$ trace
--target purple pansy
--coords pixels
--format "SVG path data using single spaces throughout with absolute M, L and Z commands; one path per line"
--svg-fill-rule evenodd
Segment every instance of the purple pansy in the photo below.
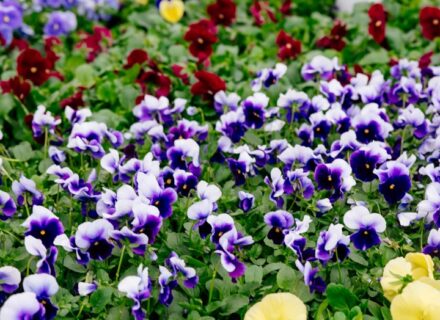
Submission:
M 0 190 L 0 218 L 1 220 L 5 220 L 13 216 L 17 210 L 15 202 L 9 194 L 5 192 Z
M 326 288 L 326 284 L 323 279 L 319 276 L 317 275 L 318 271 L 318 269 L 317 268 L 313 268 L 310 262 L 306 261 L 304 265 L 298 260 L 295 261 L 296 265 L 301 272 L 303 273 L 304 277 L 304 282 L 306 286 L 308 286 L 311 293 L 315 292 L 318 293 L 324 293 Z
M 29 179 L 22 175 L 18 181 L 13 181 L 12 185 L 12 189 L 14 193 L 17 197 L 17 203 L 21 206 L 30 203 L 33 205 L 41 205 L 44 200 L 44 194 L 37 189 L 36 184 L 33 180 Z M 31 202 L 27 197 L 29 194 L 32 198 Z
M 255 93 L 254 95 L 247 98 L 243 101 L 242 106 L 245 119 L 245 124 L 248 128 L 257 129 L 261 128 L 264 125 L 266 116 L 266 108 L 269 102 L 269 98 L 265 94 L 261 93 Z
M 4 292 L 9 294 L 13 292 L 18 289 L 19 286 L 21 281 L 21 275 L 19 271 L 19 270 L 14 267 L 10 266 L 3 266 L 5 267 L 0 267 L 0 290 Z
M 314 173 L 314 177 L 317 184 L 319 190 L 332 190 L 333 193 L 330 199 L 333 202 L 337 200 L 342 197 L 344 193 L 350 190 L 355 185 L 355 181 L 351 175 L 351 168 L 345 160 L 339 159 L 335 159 L 332 163 L 328 164 L 319 164 L 316 168 Z
M 423 249 L 423 253 L 428 254 L 435 257 L 439 257 L 440 259 L 440 230 L 438 230 L 432 229 L 429 234 L 427 244 Z
M 349 248 L 350 238 L 342 233 L 343 225 L 341 224 L 331 224 L 327 231 L 320 231 L 319 237 L 317 241 L 315 255 L 316 253 L 316 258 L 320 260 L 324 264 L 331 260 L 337 260 L 342 261 L 348 256 L 350 252 Z
M 251 193 L 243 192 L 245 191 L 240 191 L 238 192 L 239 202 L 239 208 L 244 211 L 242 212 L 247 212 L 253 208 L 255 201 L 255 197 Z
M 275 84 L 279 81 L 279 79 L 283 77 L 287 70 L 287 66 L 281 63 L 277 63 L 275 68 L 265 68 L 257 72 L 257 76 L 251 83 L 251 87 L 254 92 L 260 91 L 262 87 L 266 88 L 266 89 Z
M 322 56 L 316 56 L 308 63 L 303 65 L 301 70 L 301 74 L 304 80 L 309 81 L 315 80 L 320 78 L 324 80 L 330 80 L 333 76 L 335 71 L 340 70 L 340 65 L 339 67 L 337 58 L 330 59 L 326 57 Z
M 159 233 L 163 221 L 158 208 L 154 206 L 145 204 L 140 204 L 136 202 L 133 208 L 133 214 L 134 218 L 132 222 L 131 221 L 133 231 L 138 234 L 143 234 L 147 236 L 149 245 L 150 244 L 154 243 L 158 233 Z
M 33 116 L 32 121 L 32 129 L 34 137 L 39 137 L 43 135 L 46 130 L 51 134 L 55 134 L 55 127 L 61 123 L 61 119 L 58 119 L 52 116 L 51 112 L 47 111 L 45 106 L 39 105 L 37 109 Z
M 383 195 L 385 199 L 388 203 L 393 204 L 398 202 L 404 198 L 404 197 L 410 189 L 412 184 L 409 169 L 406 165 L 398 161 L 388 161 L 378 168 L 372 172 L 379 177 L 379 192 Z
M 26 250 L 30 254 L 38 257 L 41 259 L 36 263 L 38 273 L 46 273 L 55 276 L 55 262 L 58 255 L 58 251 L 56 247 L 52 245 L 48 250 L 44 245 L 42 241 L 32 236 L 26 236 L 24 241 Z
M 14 294 L 7 299 L 3 305 L 0 311 L 0 319 L 45 319 L 45 310 L 42 304 L 38 300 L 36 294 L 32 292 L 24 292 L 22 293 Z
M 285 236 L 285 232 L 293 226 L 294 221 L 293 217 L 289 212 L 282 210 L 278 210 L 276 211 L 267 213 L 264 217 L 264 221 L 267 225 L 271 227 L 271 228 L 267 236 L 270 239 L 276 244 L 283 244 Z
M 379 166 L 386 161 L 391 158 L 384 146 L 377 142 L 373 142 L 369 144 L 360 148 L 352 153 L 350 157 L 350 164 L 354 174 L 356 178 L 360 180 L 365 182 L 369 182 L 377 178 L 374 171 Z
M 27 276 L 23 281 L 23 288 L 25 292 L 31 292 L 35 294 L 37 299 L 41 303 L 45 310 L 45 315 L 44 319 L 51 320 L 55 318 L 57 313 L 58 309 L 52 302 L 50 298 L 58 292 L 59 286 L 57 282 L 55 277 L 49 274 L 36 274 Z
M 47 22 L 44 27 L 44 31 L 45 35 L 50 36 L 55 36 L 57 37 L 62 35 L 66 35 L 75 30 L 77 26 L 77 22 L 76 15 L 71 12 L 66 12 L 56 11 L 51 13 L 50 14 Z
M 104 260 L 110 256 L 112 252 L 114 245 L 110 242 L 110 238 L 114 229 L 113 225 L 105 219 L 98 219 L 91 222 L 85 222 L 79 225 L 77 230 L 75 234 L 75 243 L 79 248 L 88 253 L 91 259 L 100 260 Z
M 239 142 L 246 132 L 246 128 L 245 123 L 246 119 L 242 107 L 234 111 L 231 111 L 221 116 L 219 121 L 217 121 L 216 126 L 216 131 L 220 132 L 225 136 L 229 138 L 233 143 Z
M 239 105 L 240 97 L 238 94 L 234 93 L 227 94 L 227 93 L 223 91 L 218 91 L 214 96 L 214 107 L 217 112 L 221 114 L 229 111 L 233 111 L 237 109 Z
M 28 229 L 25 232 L 25 236 L 32 236 L 38 239 L 40 239 L 46 248 L 50 248 L 53 244 L 56 237 L 64 233 L 64 228 L 62 223 L 59 218 L 46 208 L 41 206 L 33 206 L 32 210 L 32 214 L 21 225 Z
M 384 232 L 386 228 L 386 221 L 382 216 L 376 213 L 370 213 L 366 207 L 360 206 L 355 206 L 344 215 L 344 223 L 349 229 L 357 231 L 350 236 L 353 246 L 359 250 L 366 250 L 381 243 L 381 240 L 379 234 Z

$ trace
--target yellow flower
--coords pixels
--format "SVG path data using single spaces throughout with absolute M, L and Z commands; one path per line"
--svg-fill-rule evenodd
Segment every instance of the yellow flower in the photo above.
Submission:
M 149 0 L 135 0 L 136 3 L 142 5 L 146 5 L 147 4 Z
M 174 23 L 178 22 L 182 17 L 185 9 L 184 4 L 182 0 L 162 0 L 159 5 L 159 11 L 161 15 L 167 22 Z
M 423 277 L 427 277 L 433 279 L 433 270 L 434 266 L 431 256 L 420 253 L 409 253 L 404 258 L 400 257 L 389 261 L 385 267 L 381 281 L 381 285 L 383 289 L 385 297 L 391 302 L 395 296 L 400 293 L 404 285 L 404 280 L 402 279 L 406 277 L 405 281 L 417 280 Z
M 303 302 L 296 296 L 290 293 L 274 293 L 266 296 L 259 302 L 250 308 L 245 315 L 244 320 L 307 320 L 307 309 Z
M 440 320 L 440 292 L 438 289 L 440 286 L 439 282 L 428 278 L 422 278 L 418 281 L 415 281 L 407 285 L 404 289 L 402 293 L 394 298 L 391 305 L 391 313 L 394 320 Z

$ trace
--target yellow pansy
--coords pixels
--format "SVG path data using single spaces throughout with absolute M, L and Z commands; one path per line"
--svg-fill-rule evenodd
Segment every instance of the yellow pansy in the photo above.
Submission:
M 303 302 L 296 296 L 290 293 L 274 293 L 266 296 L 259 302 L 250 308 L 245 315 L 244 320 L 307 320 L 307 309 Z
M 178 22 L 182 17 L 185 9 L 184 4 L 182 0 L 164 0 L 160 2 L 159 6 L 159 10 L 160 14 L 167 22 L 174 23 Z
M 433 278 L 433 270 L 434 266 L 431 256 L 420 253 L 410 253 L 405 256 L 405 258 L 401 257 L 390 260 L 385 267 L 381 281 L 381 285 L 383 289 L 385 297 L 390 301 L 402 290 L 404 283 L 403 278 L 415 280 L 419 279 L 423 277 Z
M 409 284 L 404 288 L 403 292 L 394 298 L 391 305 L 391 312 L 393 319 L 398 320 L 440 320 L 440 292 L 438 289 L 439 285 L 438 282 L 429 278 L 422 278 L 418 281 L 415 281 Z

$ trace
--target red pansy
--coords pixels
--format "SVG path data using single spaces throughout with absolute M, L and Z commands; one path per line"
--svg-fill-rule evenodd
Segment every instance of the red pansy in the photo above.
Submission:
M 76 48 L 86 48 L 88 52 L 87 61 L 90 62 L 94 60 L 100 53 L 104 51 L 107 47 L 111 45 L 112 39 L 111 31 L 105 27 L 95 26 L 92 34 L 82 33 L 82 39 L 77 43 Z
M 436 7 L 424 7 L 420 12 L 419 18 L 422 29 L 422 33 L 425 38 L 432 40 L 437 37 L 440 37 L 440 9 Z
M 207 11 L 211 19 L 216 25 L 220 25 L 229 26 L 235 21 L 236 17 L 236 4 L 231 0 L 218 0 L 212 4 L 207 7 Z
M 296 58 L 301 52 L 301 42 L 288 35 L 284 30 L 281 30 L 278 35 L 276 39 L 276 43 L 279 48 L 278 52 L 278 56 L 281 60 L 292 59 Z
M 59 38 L 55 37 L 48 37 L 44 39 L 44 45 L 46 57 L 49 64 L 49 69 L 54 69 L 56 61 L 58 61 L 59 57 L 56 53 L 54 49 L 55 46 L 61 45 L 61 41 Z
M 188 74 L 184 73 L 183 72 L 184 67 L 183 67 L 179 65 L 176 64 L 172 65 L 171 69 L 173 73 L 177 78 L 181 79 L 184 84 L 187 85 L 189 84 L 189 78 Z
M 286 16 L 291 15 L 292 7 L 292 0 L 284 0 L 281 6 L 280 11 L 282 14 L 282 15 Z
M 250 11 L 254 19 L 255 24 L 259 26 L 260 26 L 267 22 L 265 15 L 273 22 L 277 22 L 277 20 L 274 13 L 267 2 L 261 1 L 254 1 L 250 8 Z
M 171 89 L 171 82 L 170 78 L 160 72 L 156 70 L 150 70 L 152 71 L 142 72 L 139 76 L 137 82 L 141 87 L 143 93 L 148 93 L 156 96 L 157 97 L 166 96 L 170 93 Z
M 86 105 L 83 99 L 83 94 L 84 88 L 80 87 L 79 87 L 77 92 L 76 92 L 71 96 L 62 100 L 60 103 L 61 108 L 64 109 L 68 106 L 75 110 Z
M 213 22 L 207 19 L 203 19 L 199 21 L 190 25 L 189 28 L 184 37 L 186 41 L 190 42 L 189 50 L 191 54 L 195 57 L 201 62 L 209 58 L 213 51 L 212 45 L 217 42 L 218 39 L 216 35 L 217 30 Z
M 125 69 L 129 69 L 135 65 L 136 64 L 142 65 L 143 64 L 148 61 L 148 55 L 146 51 L 142 49 L 134 49 L 128 55 L 126 64 L 124 66 Z
M 23 102 L 29 94 L 31 89 L 31 85 L 28 81 L 24 80 L 18 76 L 17 76 L 5 81 L 0 81 L 0 89 L 1 87 L 3 93 L 13 93 L 17 98 Z
M 325 36 L 320 39 L 316 42 L 316 45 L 321 48 L 326 48 L 333 49 L 339 51 L 340 51 L 345 47 L 346 43 L 343 39 L 343 38 L 347 33 L 347 28 L 346 24 L 339 20 L 336 20 L 332 28 L 329 36 Z
M 420 58 L 418 62 L 418 64 L 419 68 L 424 69 L 429 67 L 431 63 L 431 59 L 434 53 L 431 50 L 430 52 L 423 54 Z
M 225 81 L 215 74 L 205 71 L 196 71 L 195 76 L 199 82 L 194 83 L 191 88 L 191 93 L 194 95 L 200 95 L 207 99 L 211 99 L 215 93 L 220 92 L 218 91 L 226 90 L 226 85 Z
M 20 76 L 31 81 L 36 85 L 41 85 L 47 81 L 50 76 L 50 64 L 48 59 L 44 58 L 39 51 L 31 48 L 29 48 L 21 52 L 17 59 L 17 71 Z
M 373 5 L 368 9 L 368 14 L 370 18 L 369 27 L 369 33 L 377 43 L 381 44 L 384 41 L 386 32 L 386 23 L 387 15 L 382 4 L 378 3 Z

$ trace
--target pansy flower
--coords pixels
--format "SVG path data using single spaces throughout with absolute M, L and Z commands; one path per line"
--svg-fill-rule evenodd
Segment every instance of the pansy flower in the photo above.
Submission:
M 317 40 L 316 45 L 321 48 L 328 48 L 333 49 L 337 51 L 341 51 L 345 47 L 346 43 L 343 38 L 347 33 L 347 25 L 343 22 L 337 19 L 334 23 L 329 35 L 327 35 Z
M 134 305 L 131 309 L 133 317 L 137 320 L 141 320 L 145 319 L 146 315 L 141 305 L 142 301 L 147 300 L 151 296 L 152 286 L 147 266 L 144 269 L 142 263 L 138 268 L 136 276 L 128 276 L 121 280 L 118 285 L 118 290 L 134 301 Z
M 384 232 L 386 228 L 386 223 L 384 218 L 380 215 L 376 213 L 370 213 L 366 207 L 360 206 L 355 206 L 344 215 L 344 224 L 350 229 L 357 231 L 350 236 L 353 245 L 359 250 L 366 250 L 381 243 L 381 240 L 379 234 Z
M 284 191 L 285 180 L 280 169 L 278 168 L 274 168 L 271 170 L 270 179 L 267 175 L 264 180 L 264 181 L 271 189 L 270 200 L 276 204 L 278 208 L 282 208 L 284 203 L 283 195 L 285 190 Z
M 314 177 L 319 189 L 322 190 L 333 190 L 333 193 L 330 199 L 333 202 L 342 197 L 344 193 L 350 190 L 356 184 L 351 174 L 352 171 L 350 167 L 347 162 L 341 159 L 335 159 L 332 163 L 328 164 L 319 164 L 316 168 L 314 173 Z
M 287 70 L 287 66 L 282 63 L 277 63 L 275 68 L 265 68 L 257 72 L 256 77 L 251 83 L 251 87 L 254 92 L 260 91 L 262 87 L 267 89 L 278 82 L 285 74 Z
M 0 190 L 0 218 L 1 220 L 5 220 L 11 218 L 15 213 L 17 209 L 16 206 L 15 202 L 9 194 L 5 192 Z
M 374 170 L 373 173 L 378 176 L 379 180 L 379 191 L 384 197 L 387 202 L 391 204 L 398 202 L 403 199 L 406 194 L 410 189 L 412 184 L 409 169 L 406 165 L 398 161 L 390 161 L 386 162 L 379 168 Z
M 154 206 L 143 203 L 139 203 L 139 200 L 136 200 L 133 206 L 133 219 L 131 223 L 133 231 L 139 234 L 143 234 L 147 236 L 147 240 L 149 244 L 154 243 L 157 236 L 161 228 L 163 221 L 158 208 Z
M 434 182 L 429 184 L 426 188 L 425 195 L 425 199 L 420 202 L 417 207 L 418 213 L 420 217 L 426 217 L 428 222 L 433 222 L 440 228 L 440 183 Z
M 239 103 L 239 102 L 241 98 L 237 93 L 234 92 L 229 94 L 222 90 L 217 92 L 214 96 L 214 107 L 216 111 L 220 114 L 225 113 L 229 111 L 234 111 L 238 109 Z
M 212 20 L 216 25 L 220 25 L 229 26 L 235 21 L 236 17 L 236 4 L 231 0 L 215 0 L 217 1 L 211 4 L 207 7 L 207 12 Z
M 427 244 L 423 249 L 423 253 L 438 257 L 440 258 L 440 230 L 438 230 L 432 229 L 429 234 Z
M 216 126 L 216 131 L 220 132 L 230 139 L 234 143 L 238 143 L 245 134 L 247 130 L 245 124 L 246 118 L 242 108 L 235 111 L 231 111 L 221 116 L 219 121 L 217 121 Z
M 12 266 L 2 266 L 4 267 L 0 267 L 0 291 L 2 291 L 6 293 L 12 293 L 16 290 L 17 290 L 20 284 L 21 280 L 21 275 L 19 270 Z
M 257 129 L 261 128 L 264 124 L 266 116 L 266 108 L 269 102 L 269 98 L 265 94 L 261 93 L 255 93 L 254 95 L 247 98 L 243 101 L 242 105 L 245 122 L 245 124 L 248 128 Z
M 390 133 L 393 129 L 392 125 L 388 122 L 388 118 L 384 110 L 378 107 L 378 105 L 374 103 L 370 103 L 365 106 L 358 115 L 355 116 L 352 121 L 352 126 L 355 128 L 356 136 L 359 142 L 368 143 L 375 140 L 378 141 L 384 141 L 388 137 Z
M 306 261 L 304 265 L 298 260 L 297 259 L 295 263 L 299 270 L 303 273 L 304 277 L 304 282 L 306 286 L 308 286 L 311 293 L 315 292 L 320 293 L 326 292 L 325 291 L 326 287 L 326 283 L 324 281 L 321 277 L 317 275 L 318 271 L 318 269 L 317 268 L 313 268 L 310 262 Z
M 30 235 L 25 237 L 24 242 L 26 250 L 30 255 L 40 258 L 36 264 L 37 269 L 37 273 L 45 273 L 55 276 L 55 263 L 58 256 L 58 250 L 55 246 L 51 246 L 49 249 L 44 246 L 42 240 L 36 238 Z
M 39 105 L 37 109 L 33 116 L 32 123 L 32 129 L 34 137 L 39 137 L 43 135 L 46 129 L 51 135 L 55 134 L 55 130 L 57 125 L 61 124 L 61 119 L 54 117 L 50 111 L 46 111 L 46 106 Z
M 340 69 L 337 58 L 330 59 L 326 57 L 318 55 L 311 59 L 309 63 L 304 64 L 301 70 L 301 74 L 304 80 L 309 81 L 318 79 L 329 80 L 334 76 L 334 73 Z
M 46 248 L 50 248 L 53 244 L 56 237 L 59 235 L 64 233 L 64 228 L 62 223 L 58 217 L 54 215 L 51 211 L 44 207 L 35 205 L 32 209 L 32 214 L 24 221 L 22 225 L 28 229 L 25 233 L 25 236 L 32 236 L 42 241 Z
M 184 34 L 184 40 L 190 42 L 189 52 L 201 62 L 209 58 L 213 52 L 212 45 L 216 43 L 218 40 L 216 33 L 217 33 L 216 27 L 214 25 L 210 20 L 203 19 L 199 21 L 191 24 L 190 23 L 188 31 Z
M 435 38 L 440 36 L 440 9 L 437 7 L 428 7 L 423 8 L 420 12 L 419 18 L 423 36 L 427 39 L 432 40 Z
M 48 20 L 44 28 L 44 34 L 50 36 L 57 36 L 66 35 L 75 30 L 77 26 L 77 22 L 76 15 L 71 12 L 66 12 L 57 11 L 50 13 Z
M 239 191 L 238 195 L 239 199 L 239 208 L 244 211 L 242 212 L 247 212 L 252 209 L 254 205 L 255 199 L 254 195 L 251 194 L 243 191 Z
M 35 293 L 33 292 L 24 292 L 22 293 L 14 294 L 7 299 L 0 310 L 0 319 L 45 319 L 45 309 L 43 305 L 39 302 Z
M 49 274 L 46 274 L 36 274 L 27 276 L 23 281 L 23 288 L 25 292 L 31 292 L 35 294 L 37 299 L 43 306 L 45 310 L 45 315 L 44 319 L 51 320 L 55 318 L 58 310 L 58 308 L 52 303 L 51 298 L 53 296 L 58 292 L 59 286 L 57 282 L 55 277 Z
M 360 148 L 352 153 L 350 157 L 350 165 L 356 178 L 362 181 L 367 182 L 374 180 L 377 176 L 375 175 L 374 171 L 379 166 L 386 161 L 391 158 L 387 151 L 381 144 L 374 142 Z
M 43 57 L 39 51 L 35 49 L 30 48 L 21 52 L 17 59 L 17 73 L 26 80 L 30 80 L 35 85 L 39 86 L 45 83 L 49 79 L 50 73 L 49 63 L 46 58 Z
M 369 33 L 378 44 L 380 44 L 385 40 L 386 26 L 387 14 L 382 4 L 378 3 L 374 4 L 369 8 L 368 13 L 370 20 L 368 30 Z
M 15 76 L 7 80 L 0 81 L 0 87 L 3 93 L 11 93 L 15 95 L 21 102 L 25 101 L 25 100 L 29 94 L 31 89 L 31 84 L 27 81 L 19 76 Z
M 224 80 L 217 75 L 217 74 L 201 70 L 194 73 L 195 76 L 198 81 L 191 86 L 191 94 L 196 95 L 202 96 L 205 100 L 212 100 L 213 97 L 217 92 L 226 90 L 226 84 Z
M 253 4 L 250 6 L 249 10 L 252 15 L 254 19 L 255 25 L 260 26 L 270 21 L 275 22 L 277 21 L 276 17 L 272 9 L 269 4 L 269 2 L 264 1 L 254 0 Z
M 111 234 L 114 229 L 113 225 L 105 219 L 98 219 L 91 222 L 85 222 L 79 225 L 77 230 L 75 234 L 75 244 L 81 249 L 89 254 L 91 259 L 100 260 L 104 260 L 110 256 L 112 252 L 114 245 L 110 241 Z
M 17 203 L 21 206 L 26 205 L 30 203 L 33 205 L 41 205 L 44 200 L 44 194 L 37 189 L 36 184 L 33 180 L 29 179 L 22 175 L 18 181 L 13 181 L 12 185 L 12 189 L 14 193 L 17 197 Z M 31 198 L 26 198 L 31 195 Z
M 267 236 L 270 239 L 276 244 L 281 244 L 284 242 L 285 232 L 293 226 L 294 220 L 292 216 L 289 212 L 282 210 L 278 210 L 276 211 L 267 213 L 264 217 L 264 222 L 265 220 L 266 225 L 270 226 L 271 228 Z
M 343 225 L 341 224 L 331 224 L 327 231 L 321 231 L 318 238 L 316 248 L 316 258 L 320 260 L 324 264 L 331 260 L 337 260 L 342 261 L 348 256 L 350 252 L 349 248 L 350 238 L 342 233 Z
M 278 50 L 278 56 L 281 60 L 294 59 L 301 53 L 301 42 L 288 35 L 284 30 L 281 30 L 278 34 L 276 39 L 276 43 L 279 49 Z

